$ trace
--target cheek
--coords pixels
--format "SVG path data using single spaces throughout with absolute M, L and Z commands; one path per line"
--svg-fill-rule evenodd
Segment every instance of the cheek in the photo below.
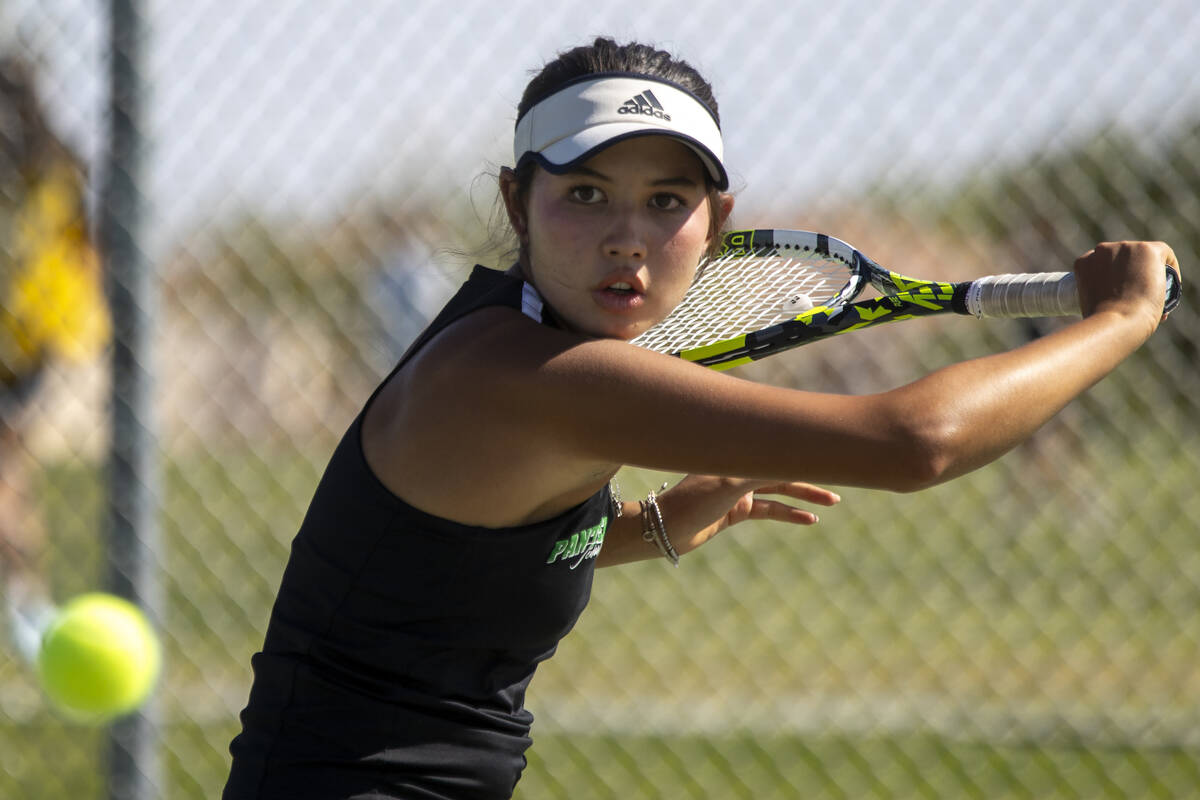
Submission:
M 698 210 L 675 233 L 664 246 L 665 263 L 669 265 L 671 274 L 672 292 L 675 305 L 681 300 L 694 279 L 699 262 L 706 256 L 708 248 L 710 216 L 703 210 Z
M 546 255 L 574 250 L 582 246 L 586 240 L 587 230 L 580 220 L 579 215 L 570 213 L 570 209 L 557 202 L 530 202 L 528 225 L 529 246 L 534 252 Z
M 686 262 L 692 269 L 705 256 L 709 241 L 711 217 L 705 205 L 690 215 L 683 225 L 676 230 L 664 248 L 673 261 Z

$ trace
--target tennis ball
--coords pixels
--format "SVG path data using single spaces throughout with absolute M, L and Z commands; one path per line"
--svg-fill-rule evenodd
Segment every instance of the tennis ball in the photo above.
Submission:
M 134 710 L 148 698 L 158 678 L 162 661 L 161 645 L 149 622 L 137 606 L 119 597 L 99 592 L 79 595 L 64 606 L 44 633 L 38 659 L 38 672 L 44 691 L 56 707 L 68 718 L 80 722 L 99 724 Z

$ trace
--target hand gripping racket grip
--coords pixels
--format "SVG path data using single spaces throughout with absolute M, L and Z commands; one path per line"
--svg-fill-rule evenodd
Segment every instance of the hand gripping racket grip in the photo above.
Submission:
M 1074 274 L 1069 272 L 1050 272 L 1045 273 L 999 275 L 982 278 L 969 284 L 964 300 L 967 312 L 977 317 L 1000 318 L 1023 318 L 1080 315 L 1080 310 Z M 1180 277 L 1174 269 L 1168 266 L 1164 310 L 1164 314 L 1172 311 L 1180 301 L 1182 290 Z

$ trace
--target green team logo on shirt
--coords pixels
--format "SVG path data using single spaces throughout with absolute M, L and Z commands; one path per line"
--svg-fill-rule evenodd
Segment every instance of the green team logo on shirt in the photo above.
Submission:
M 600 551 L 604 540 L 605 532 L 608 520 L 606 516 L 599 524 L 580 531 L 566 538 L 556 541 L 546 563 L 551 564 L 559 560 L 576 559 L 570 566 L 573 570 L 586 559 L 594 559 Z

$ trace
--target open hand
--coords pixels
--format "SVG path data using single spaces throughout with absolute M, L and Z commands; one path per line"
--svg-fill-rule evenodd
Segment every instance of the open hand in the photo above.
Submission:
M 811 525 L 818 522 L 818 516 L 810 510 L 776 499 L 768 499 L 771 495 L 823 506 L 832 506 L 841 500 L 836 493 L 805 482 L 776 482 L 704 475 L 689 475 L 658 498 L 671 539 L 680 554 L 695 549 L 728 527 L 747 520 L 772 520 L 801 525 Z

